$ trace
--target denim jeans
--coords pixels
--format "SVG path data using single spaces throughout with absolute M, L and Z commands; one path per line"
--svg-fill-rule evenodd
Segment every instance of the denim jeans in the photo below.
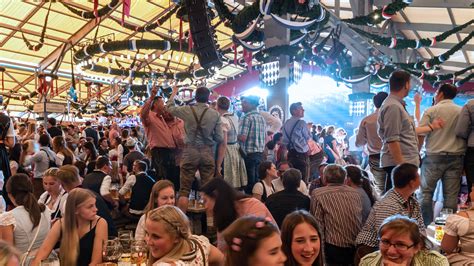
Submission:
M 258 175 L 258 169 L 260 164 L 263 159 L 263 153 L 258 152 L 256 153 L 248 153 L 244 159 L 247 173 L 248 181 L 245 191 L 247 194 L 251 195 L 254 184 L 258 181 L 259 176 Z
M 458 194 L 460 190 L 462 169 L 463 169 L 463 156 L 459 155 L 427 155 L 423 160 L 421 168 L 421 187 L 419 195 L 419 199 L 422 210 L 423 218 L 425 225 L 429 225 L 433 220 L 433 203 L 432 201 L 434 192 L 436 188 L 438 180 L 441 180 L 443 186 L 444 208 L 449 208 L 456 212 L 458 199 Z

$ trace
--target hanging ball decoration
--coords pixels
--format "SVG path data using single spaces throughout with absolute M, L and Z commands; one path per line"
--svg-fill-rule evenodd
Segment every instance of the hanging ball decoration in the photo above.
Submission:
M 422 45 L 420 40 L 418 39 L 416 39 L 416 44 L 415 49 L 417 49 L 421 48 Z
M 392 18 L 394 16 L 391 14 L 389 14 L 385 12 L 385 11 L 387 7 L 388 6 L 384 6 L 382 10 L 382 16 L 384 19 L 388 19 L 387 20 Z
M 446 57 L 445 59 L 444 54 L 443 54 L 439 56 L 438 59 L 441 63 L 445 62 L 446 61 Z
M 431 67 L 430 63 L 427 61 L 423 63 L 423 67 L 427 70 L 429 70 Z

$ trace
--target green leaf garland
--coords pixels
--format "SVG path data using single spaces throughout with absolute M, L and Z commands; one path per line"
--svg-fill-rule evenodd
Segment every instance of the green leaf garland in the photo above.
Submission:
M 459 32 L 473 23 L 474 23 L 474 19 L 461 25 L 454 28 L 441 34 L 440 34 L 433 38 L 424 38 L 419 40 L 406 39 L 400 38 L 396 38 L 396 46 L 390 48 L 400 50 L 402 49 L 413 48 L 417 49 L 423 47 L 428 47 L 433 46 L 433 39 L 437 42 L 443 41 L 450 36 L 454 34 Z M 383 37 L 379 35 L 371 33 L 355 27 L 348 26 L 353 30 L 361 35 L 366 37 L 372 40 L 381 45 L 389 47 L 392 43 L 393 38 L 387 37 Z

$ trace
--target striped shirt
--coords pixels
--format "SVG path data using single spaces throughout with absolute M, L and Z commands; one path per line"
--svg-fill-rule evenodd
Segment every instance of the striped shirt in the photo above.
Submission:
M 247 113 L 243 116 L 240 127 L 239 135 L 246 135 L 246 141 L 241 143 L 242 149 L 247 153 L 252 153 L 263 152 L 265 145 L 266 127 L 266 123 L 262 115 L 258 111 L 254 110 Z
M 355 189 L 345 185 L 338 185 L 334 184 L 321 188 L 315 189 L 312 194 L 311 207 L 311 212 L 315 217 L 322 231 L 325 242 L 340 247 L 351 247 L 355 246 L 355 240 L 362 226 L 362 203 L 360 195 Z
M 358 245 L 360 244 L 372 247 L 378 247 L 379 242 L 378 239 L 378 231 L 380 226 L 385 219 L 396 214 L 400 214 L 415 219 L 421 232 L 425 235 L 425 228 L 419 204 L 413 194 L 406 200 L 394 189 L 390 189 L 381 200 L 375 203 L 364 226 L 358 235 L 356 241 Z
M 448 266 L 449 264 L 447 258 L 442 255 L 436 251 L 426 251 L 422 250 L 422 251 L 417 252 L 413 258 L 412 263 L 409 265 L 416 266 L 423 266 L 427 265 L 432 266 Z M 380 266 L 384 265 L 382 261 L 383 259 L 379 250 L 375 252 L 371 253 L 362 258 L 360 262 L 359 266 Z

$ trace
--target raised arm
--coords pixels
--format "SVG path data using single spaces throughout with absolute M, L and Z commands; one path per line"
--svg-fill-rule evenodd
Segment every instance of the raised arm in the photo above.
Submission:
M 154 86 L 151 91 L 150 97 L 145 103 L 141 110 L 140 115 L 141 120 L 143 121 L 144 125 L 148 125 L 149 124 L 149 120 L 148 118 L 150 110 L 151 110 L 152 104 L 157 93 L 157 89 L 156 86 Z

